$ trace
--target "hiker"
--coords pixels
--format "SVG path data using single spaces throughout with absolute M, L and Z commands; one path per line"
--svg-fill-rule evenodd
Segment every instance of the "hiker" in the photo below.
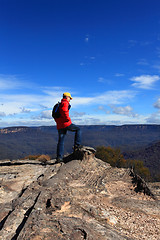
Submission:
M 68 131 L 70 131 L 75 132 L 74 143 L 74 151 L 79 149 L 81 146 L 81 131 L 79 127 L 72 123 L 71 119 L 69 116 L 69 110 L 71 106 L 70 104 L 70 100 L 72 100 L 71 94 L 67 92 L 65 92 L 64 94 L 63 92 L 63 97 L 59 106 L 59 109 L 60 117 L 56 118 L 55 119 L 57 125 L 58 135 L 57 154 L 56 163 L 64 162 L 63 161 L 64 143 L 64 139 L 67 132 Z

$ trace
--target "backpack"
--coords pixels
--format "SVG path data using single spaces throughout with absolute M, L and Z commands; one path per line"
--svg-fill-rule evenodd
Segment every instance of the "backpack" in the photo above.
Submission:
M 61 116 L 60 113 L 59 109 L 60 105 L 60 102 L 59 102 L 55 104 L 52 111 L 52 117 L 55 119 L 60 117 Z

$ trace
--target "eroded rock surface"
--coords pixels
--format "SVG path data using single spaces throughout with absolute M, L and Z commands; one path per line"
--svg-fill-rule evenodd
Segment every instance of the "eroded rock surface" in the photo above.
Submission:
M 0 239 L 7 240 L 67 240 L 78 240 L 82 239 L 97 240 L 151 239 L 155 240 L 159 239 L 160 233 L 160 207 L 159 203 L 160 199 L 159 188 L 159 184 L 150 184 L 148 188 L 152 194 L 147 195 L 145 191 L 138 192 L 136 183 L 133 183 L 133 177 L 128 169 L 123 169 L 113 168 L 108 164 L 94 157 L 94 149 L 86 147 L 66 157 L 65 164 L 54 164 L 56 160 L 44 161 L 46 162 L 25 160 L 24 162 L 18 160 L 12 162 L 8 160 L 0 162 L 0 225 Z

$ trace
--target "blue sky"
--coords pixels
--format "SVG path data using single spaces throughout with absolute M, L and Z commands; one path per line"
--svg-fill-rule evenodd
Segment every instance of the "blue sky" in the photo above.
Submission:
M 0 127 L 17 126 L 30 126 L 51 125 L 55 124 L 51 116 L 51 109 L 56 102 L 61 100 L 63 92 L 70 92 L 73 97 L 70 113 L 73 123 L 80 124 L 112 124 L 116 125 L 131 124 L 160 124 L 160 0 L 154 0 L 40 0 L 0 0 Z

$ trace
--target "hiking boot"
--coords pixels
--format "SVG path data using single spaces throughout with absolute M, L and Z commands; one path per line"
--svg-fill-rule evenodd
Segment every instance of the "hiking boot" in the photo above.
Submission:
M 57 158 L 55 164 L 60 163 L 64 162 L 63 161 L 63 159 L 59 158 Z
M 77 151 L 81 150 L 83 147 L 82 145 L 75 145 L 73 149 L 74 149 L 74 152 Z

